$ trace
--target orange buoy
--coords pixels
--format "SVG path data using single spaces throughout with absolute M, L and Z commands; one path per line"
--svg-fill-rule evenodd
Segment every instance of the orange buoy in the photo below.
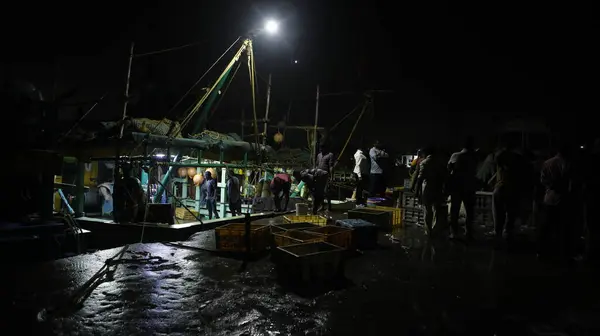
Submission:
M 181 178 L 183 178 L 187 176 L 187 169 L 183 167 L 182 167 L 178 169 L 178 176 Z
M 195 185 L 201 185 L 204 180 L 204 179 L 203 175 L 199 174 L 197 174 L 193 176 L 193 181 Z
M 274 141 L 279 144 L 283 142 L 284 138 L 283 134 L 279 132 L 277 132 L 274 136 Z
M 211 173 L 211 177 L 214 179 L 218 179 L 218 175 L 216 169 L 214 168 L 208 168 L 207 171 L 209 171 Z
M 188 167 L 190 168 L 187 168 L 187 175 L 189 178 L 193 178 L 197 173 L 197 172 L 196 168 L 192 167 Z

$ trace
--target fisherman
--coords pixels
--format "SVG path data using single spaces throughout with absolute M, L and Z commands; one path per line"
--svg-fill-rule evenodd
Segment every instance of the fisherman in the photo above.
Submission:
M 231 212 L 232 216 L 236 216 L 241 215 L 241 203 L 240 186 L 240 182 L 238 178 L 237 178 L 232 170 L 228 170 L 227 190 L 228 199 L 230 212 Z
M 421 149 L 420 148 L 417 152 L 417 156 L 411 161 L 409 171 L 409 176 L 413 177 L 417 171 L 418 166 L 423 159 L 424 159 L 423 154 Z
M 493 213 L 496 239 L 499 243 L 503 237 L 504 230 L 506 230 L 507 239 L 510 241 L 513 235 L 514 225 L 519 213 L 520 197 L 522 178 L 524 174 L 523 160 L 522 156 L 515 151 L 515 143 L 509 140 L 502 148 L 496 157 L 496 172 L 495 177 L 496 181 L 493 193 Z
M 335 164 L 335 160 L 334 155 L 328 148 L 327 144 L 323 143 L 320 147 L 320 153 L 317 155 L 316 166 L 315 168 L 321 170 L 327 174 L 326 178 L 323 180 L 324 184 L 323 189 L 324 191 L 323 200 L 327 199 L 328 211 L 332 211 L 331 197 L 329 194 L 329 185 L 333 178 L 333 172 Z M 319 210 L 322 210 L 323 205 L 319 205 Z
M 365 201 L 363 193 L 367 182 L 368 181 L 369 163 L 361 148 L 358 148 L 354 156 L 355 166 L 353 172 L 354 177 L 356 181 L 356 206 L 364 206 L 366 202 Z
M 431 236 L 435 227 L 445 214 L 442 208 L 444 205 L 444 185 L 447 173 L 446 166 L 436 153 L 435 148 L 431 147 L 424 150 L 425 159 L 420 164 L 419 175 L 417 179 L 417 196 L 420 196 L 421 203 L 424 207 L 425 213 L 426 234 Z
M 212 175 L 210 171 L 206 170 L 204 174 L 205 178 L 201 186 L 203 191 L 205 195 L 206 204 L 209 216 L 209 219 L 212 219 L 214 212 L 215 219 L 219 219 L 219 217 L 216 205 L 217 188 L 217 184 L 216 180 L 212 178 Z
M 111 179 L 109 181 L 102 183 L 98 185 L 98 193 L 102 196 L 103 200 L 102 211 L 102 216 L 112 216 L 113 210 L 113 189 L 114 185 Z
M 417 193 L 416 189 L 417 183 L 417 179 L 419 174 L 421 161 L 422 162 L 424 159 L 424 153 L 422 149 L 419 149 L 417 153 L 417 158 L 416 158 L 411 162 L 411 166 L 409 171 L 410 179 L 410 189 L 413 193 Z
M 273 195 L 275 206 L 275 211 L 278 212 L 287 211 L 289 202 L 291 186 L 291 179 L 289 175 L 284 173 L 279 173 L 275 175 L 270 184 L 270 188 Z M 281 205 L 283 199 L 283 208 Z
M 474 211 L 477 187 L 477 166 L 478 162 L 476 153 L 474 149 L 474 142 L 472 137 L 468 137 L 462 150 L 453 154 L 448 163 L 449 179 L 447 185 L 447 191 L 451 196 L 451 205 L 450 238 L 453 239 L 458 232 L 458 221 L 461 205 L 464 204 L 466 215 L 466 238 L 470 241 L 473 237 L 473 231 Z
M 571 261 L 572 255 L 572 244 L 575 221 L 570 210 L 574 208 L 574 193 L 572 152 L 568 145 L 563 145 L 558 151 L 555 156 L 544 162 L 541 173 L 541 182 L 545 189 L 545 193 L 543 201 L 546 215 L 546 219 L 542 224 L 540 228 L 539 247 L 539 256 L 542 258 L 547 258 L 552 250 L 560 250 L 567 261 Z M 559 244 L 552 244 L 555 236 L 559 238 Z
M 600 266 L 600 176 L 598 172 L 600 172 L 600 139 L 596 139 L 594 143 L 586 169 L 588 170 L 586 178 L 585 195 L 586 193 L 585 204 L 585 229 L 587 238 L 586 251 L 586 258 L 595 266 Z
M 382 196 L 385 195 L 386 184 L 384 177 L 383 164 L 383 160 L 390 156 L 383 150 L 380 142 L 376 140 L 373 146 L 370 150 L 369 153 L 371 161 L 370 176 L 371 185 L 370 189 L 370 193 L 372 197 L 378 195 Z
M 296 180 L 304 182 L 306 186 L 311 191 L 313 198 L 313 204 L 312 211 L 313 215 L 316 215 L 320 206 L 322 205 L 325 191 L 324 189 L 328 175 L 326 171 L 319 169 L 307 169 L 303 170 L 297 170 L 293 172 L 293 175 Z

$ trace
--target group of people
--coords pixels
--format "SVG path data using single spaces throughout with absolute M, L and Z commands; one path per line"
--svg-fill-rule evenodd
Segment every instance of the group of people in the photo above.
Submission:
M 366 157 L 362 149 L 358 148 L 354 155 L 355 166 L 353 172 L 354 177 L 356 181 L 356 188 L 355 192 L 356 196 L 356 204 L 362 206 L 366 204 L 366 200 L 365 195 L 367 191 L 370 196 L 385 196 L 386 184 L 384 170 L 385 164 L 385 160 L 389 158 L 389 154 L 383 149 L 380 142 L 376 141 L 369 151 L 369 158 Z
M 555 155 L 542 163 L 538 168 L 509 141 L 488 157 L 487 161 L 492 165 L 491 178 L 481 181 L 479 154 L 474 150 L 473 138 L 468 138 L 462 150 L 452 154 L 448 161 L 432 147 L 421 150 L 412 168 L 411 189 L 420 201 L 425 213 L 425 229 L 428 236 L 437 233 L 435 228 L 447 219 L 447 200 L 450 195 L 450 238 L 455 238 L 459 233 L 459 215 L 462 205 L 466 213 L 465 228 L 466 240 L 473 240 L 476 195 L 477 191 L 488 186 L 493 190 L 492 202 L 495 237 L 498 243 L 510 243 L 514 237 L 516 220 L 524 214 L 521 208 L 523 198 L 539 205 L 541 221 L 537 222 L 538 236 L 538 254 L 540 258 L 553 258 L 557 256 L 571 261 L 576 254 L 575 243 L 578 237 L 587 236 L 588 257 L 598 260 L 598 245 L 600 238 L 596 208 L 600 205 L 600 199 L 596 191 L 600 186 L 600 180 L 595 172 L 600 168 L 600 141 L 596 143 L 595 150 L 587 155 L 575 155 L 575 148 L 566 143 L 558 148 Z

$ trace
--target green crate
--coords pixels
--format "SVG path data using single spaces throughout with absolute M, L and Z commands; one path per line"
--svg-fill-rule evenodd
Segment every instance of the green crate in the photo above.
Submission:
M 366 221 L 377 225 L 377 227 L 385 231 L 391 231 L 393 226 L 392 221 L 392 213 L 388 211 L 383 211 L 365 208 L 356 209 L 348 211 L 348 219 L 362 219 Z
M 291 280 L 315 284 L 322 284 L 322 282 L 331 280 L 340 275 L 343 270 L 342 266 L 344 249 L 329 243 L 323 242 L 308 243 L 276 248 L 280 252 L 275 260 L 277 272 L 280 276 Z

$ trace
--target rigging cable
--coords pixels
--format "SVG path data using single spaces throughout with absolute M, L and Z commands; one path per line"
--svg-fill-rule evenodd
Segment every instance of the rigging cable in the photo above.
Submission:
M 241 36 L 240 35 L 218 58 L 200 77 L 186 92 L 165 115 L 165 118 L 168 117 L 191 92 L 206 76 L 221 60 L 233 47 L 240 40 Z M 164 121 L 164 118 L 155 125 L 153 129 L 149 131 L 149 134 L 153 133 Z M 130 153 L 130 155 L 138 149 L 144 142 L 140 142 Z M 179 127 L 180 131 L 183 127 Z M 169 134 L 166 135 L 169 136 Z
M 339 155 L 336 161 L 336 165 L 339 162 L 346 148 L 350 141 L 355 130 L 363 115 L 369 106 L 370 106 L 370 102 L 365 102 L 363 106 L 363 108 L 356 121 Z
M 246 40 L 229 63 L 225 69 L 221 74 L 217 80 L 210 88 L 204 96 L 194 106 L 188 115 L 184 119 L 180 125 L 181 129 L 184 129 L 203 104 L 208 97 L 214 90 L 219 83 L 224 77 L 231 68 L 233 67 L 234 63 L 238 61 L 241 54 L 251 43 L 250 40 Z
M 256 103 L 256 76 L 253 49 L 252 41 L 248 39 L 249 45 L 248 56 L 248 65 L 251 84 L 252 100 L 254 124 L 255 142 L 256 146 L 256 150 L 260 153 L 261 149 L 259 146 L 258 120 L 257 116 Z
M 229 81 L 223 90 L 220 94 L 220 97 L 215 106 L 212 110 L 212 113 L 208 116 L 207 121 L 208 122 L 212 116 L 214 112 L 218 107 L 223 99 L 229 87 L 233 81 L 241 65 L 241 62 L 238 62 L 238 64 L 235 70 Z
M 174 51 L 182 49 L 193 46 L 199 45 L 208 41 L 204 40 L 202 41 L 194 42 L 179 46 L 175 47 L 168 48 L 139 54 L 134 54 L 135 58 L 148 56 L 158 54 Z
M 360 103 L 353 108 L 353 109 L 334 125 L 329 129 L 329 132 L 331 132 L 336 128 L 345 120 L 354 113 L 356 112 L 361 105 Z

